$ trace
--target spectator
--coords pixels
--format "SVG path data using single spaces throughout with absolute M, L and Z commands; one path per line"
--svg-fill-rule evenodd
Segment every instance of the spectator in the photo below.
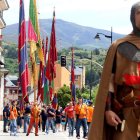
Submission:
M 4 121 L 3 128 L 3 132 L 8 133 L 7 129 L 6 128 L 7 125 L 9 120 L 10 115 L 10 111 L 9 104 L 8 104 L 4 107 L 3 112 L 3 123 Z
M 56 112 L 56 123 L 55 121 L 56 125 L 56 131 L 60 132 L 61 118 L 61 112 L 62 114 L 61 110 L 62 111 L 60 106 L 58 106 Z

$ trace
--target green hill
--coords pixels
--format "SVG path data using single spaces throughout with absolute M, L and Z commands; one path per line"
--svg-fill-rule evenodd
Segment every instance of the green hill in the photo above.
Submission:
M 102 35 L 100 36 L 102 40 L 96 41 L 94 38 L 97 33 L 102 33 L 108 35 L 110 35 L 110 31 L 103 30 L 89 27 L 82 26 L 77 24 L 57 19 L 56 22 L 56 29 L 57 47 L 58 49 L 67 48 L 74 46 L 87 49 L 100 48 L 108 48 L 108 47 L 110 44 L 110 39 L 108 39 Z M 3 33 L 4 41 L 17 44 L 18 36 L 18 24 L 14 24 L 6 27 L 3 31 Z M 50 36 L 52 20 L 50 19 L 42 19 L 40 20 L 40 24 L 41 34 L 42 38 L 45 38 L 47 35 L 48 37 Z M 118 34 L 113 32 L 113 40 L 115 40 L 124 36 L 125 35 Z M 28 25 L 27 21 L 26 24 L 27 25 Z

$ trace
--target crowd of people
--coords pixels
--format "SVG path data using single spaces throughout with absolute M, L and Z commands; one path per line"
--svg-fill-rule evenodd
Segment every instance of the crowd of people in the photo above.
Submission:
M 83 103 L 83 99 L 80 97 L 79 99 L 78 97 L 78 102 L 74 104 L 71 100 L 64 109 L 60 106 L 56 106 L 58 108 L 54 109 L 51 103 L 47 105 L 43 104 L 43 105 L 38 104 L 38 102 L 31 103 L 27 102 L 25 104 L 23 108 L 21 110 L 21 108 L 17 101 L 13 101 L 10 106 L 8 103 L 4 108 L 3 111 L 3 132 L 6 133 L 10 133 L 10 136 L 16 136 L 19 131 L 23 130 L 22 132 L 26 134 L 28 137 L 33 130 L 34 127 L 35 131 L 35 136 L 39 136 L 38 133 L 39 130 L 46 133 L 46 135 L 49 134 L 49 131 L 52 131 L 53 133 L 66 131 L 68 128 L 68 136 L 73 138 L 74 134 L 74 130 L 76 131 L 76 135 L 77 139 L 80 139 L 80 129 L 82 125 L 83 134 L 83 138 L 87 139 L 88 129 L 89 131 L 90 124 L 92 121 L 92 117 L 94 109 L 93 104 L 90 100 L 87 104 Z

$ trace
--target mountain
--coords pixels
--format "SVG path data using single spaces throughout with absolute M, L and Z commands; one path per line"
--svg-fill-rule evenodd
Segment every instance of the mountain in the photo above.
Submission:
M 70 22 L 65 21 L 60 19 L 57 19 L 56 22 L 56 29 L 57 47 L 58 49 L 67 48 L 74 46 L 79 47 L 84 49 L 103 48 L 108 48 L 110 44 L 110 38 L 106 38 L 104 35 L 100 35 L 100 37 L 101 39 L 97 41 L 94 38 L 97 33 L 100 33 L 111 36 L 110 35 L 110 31 L 83 26 Z M 13 25 L 9 25 L 4 29 L 3 30 L 3 38 L 5 42 L 14 43 L 18 44 L 17 43 L 18 37 L 18 24 L 11 24 Z M 45 38 L 46 36 L 50 37 L 50 36 L 52 21 L 51 19 L 40 19 L 39 23 L 40 25 L 40 30 L 42 38 Z M 113 40 L 115 40 L 124 36 L 125 35 L 114 33 L 113 31 Z M 26 23 L 26 27 L 28 25 L 27 21 Z

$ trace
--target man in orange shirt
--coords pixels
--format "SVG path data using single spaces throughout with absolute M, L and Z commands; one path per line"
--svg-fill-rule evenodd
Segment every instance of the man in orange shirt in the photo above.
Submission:
M 74 126 L 74 117 L 75 119 L 74 111 L 74 107 L 72 102 L 70 102 L 68 106 L 65 110 L 66 115 L 68 120 L 69 134 L 69 136 L 73 136 Z
M 82 123 L 83 129 L 83 138 L 87 139 L 87 105 L 83 103 L 83 101 L 82 97 L 80 97 L 78 98 L 78 102 L 75 106 L 75 113 L 76 117 L 75 115 L 76 119 L 76 135 L 77 139 L 80 139 L 80 127 Z
M 38 106 L 37 102 L 36 101 L 33 105 L 33 107 L 31 109 L 31 115 L 30 122 L 26 136 L 28 136 L 31 130 L 33 125 L 35 124 L 35 136 L 38 136 L 38 130 L 39 116 L 41 111 L 39 107 Z
M 87 110 L 87 120 L 88 130 L 89 132 L 90 125 L 92 121 L 93 112 L 94 112 L 93 102 L 91 101 L 89 101 L 87 108 L 88 112 Z
M 10 118 L 9 116 L 10 122 L 10 136 L 14 135 L 15 136 L 16 136 L 17 130 L 17 124 L 16 120 L 18 115 L 16 107 L 16 101 L 13 101 L 11 106 L 10 109 Z

